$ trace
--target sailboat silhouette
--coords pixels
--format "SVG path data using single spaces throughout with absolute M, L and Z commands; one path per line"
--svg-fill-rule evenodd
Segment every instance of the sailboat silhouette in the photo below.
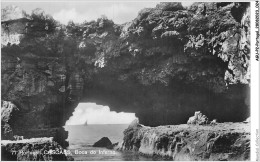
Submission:
M 86 123 L 85 121 L 84 126 L 87 126 L 88 124 L 86 119 Z

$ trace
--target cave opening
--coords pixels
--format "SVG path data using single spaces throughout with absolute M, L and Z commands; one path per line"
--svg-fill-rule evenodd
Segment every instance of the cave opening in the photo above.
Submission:
M 137 119 L 135 113 L 129 112 L 120 112 L 112 111 L 109 106 L 101 105 L 94 103 L 88 102 L 82 103 L 81 101 L 74 110 L 71 117 L 66 121 L 64 128 L 68 132 L 68 136 L 67 140 L 69 143 L 68 149 L 74 151 L 78 149 L 86 149 L 84 150 L 93 149 L 92 145 L 99 140 L 104 137 L 108 137 L 112 144 L 123 141 L 123 134 L 124 130 L 128 127 L 131 122 Z

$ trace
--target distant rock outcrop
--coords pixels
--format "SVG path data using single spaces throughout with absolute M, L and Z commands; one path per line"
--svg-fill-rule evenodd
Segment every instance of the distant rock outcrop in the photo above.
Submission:
M 209 122 L 208 118 L 199 111 L 196 111 L 194 115 L 195 116 L 190 117 L 187 123 L 188 124 L 196 124 L 200 125 L 209 124 Z
M 113 148 L 112 143 L 108 137 L 102 137 L 100 140 L 95 143 L 94 143 L 93 147 L 101 147 L 112 148 L 112 146 Z

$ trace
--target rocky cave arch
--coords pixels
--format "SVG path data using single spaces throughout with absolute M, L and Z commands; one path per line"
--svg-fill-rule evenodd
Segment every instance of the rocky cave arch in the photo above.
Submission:
M 72 113 L 79 102 L 93 102 L 100 105 L 106 105 L 110 107 L 112 112 L 113 111 L 121 112 L 119 111 L 135 112 L 141 123 L 148 126 L 155 126 L 173 124 L 182 124 L 186 123 L 189 117 L 192 116 L 195 111 L 201 111 L 212 120 L 217 118 L 219 122 L 239 122 L 243 121 L 250 116 L 249 101 L 249 87 L 245 85 L 236 85 L 230 86 L 228 90 L 223 94 L 217 94 L 207 89 L 198 86 L 185 84 L 177 81 L 172 80 L 168 86 L 161 84 L 156 84 L 152 86 L 143 86 L 137 83 L 128 82 L 124 83 L 117 81 L 112 77 L 107 77 L 101 74 L 96 76 L 92 83 L 90 82 L 86 85 L 84 87 L 79 101 L 70 106 L 66 116 L 67 116 L 71 116 L 71 111 Z M 69 118 L 65 117 L 65 121 Z
M 186 123 L 189 117 L 193 115 L 195 111 L 201 111 L 211 119 L 217 119 L 221 122 L 237 122 L 245 120 L 250 114 L 249 96 L 250 68 L 250 45 L 248 40 L 250 39 L 249 5 L 241 5 L 234 3 L 217 6 L 217 3 L 196 3 L 188 9 L 184 9 L 180 3 L 162 3 L 151 9 L 145 9 L 139 12 L 138 17 L 131 22 L 123 25 L 114 24 L 111 20 L 101 18 L 96 21 L 78 25 L 71 23 L 64 27 L 55 26 L 55 20 L 42 13 L 38 19 L 36 14 L 29 18 L 25 17 L 12 20 L 8 20 L 8 14 L 2 22 L 2 66 L 1 70 L 2 80 L 2 100 L 10 101 L 20 109 L 6 114 L 7 118 L 2 123 L 2 139 L 9 139 L 13 136 L 7 133 L 6 127 L 12 128 L 13 134 L 22 135 L 28 138 L 35 137 L 53 137 L 62 144 L 68 136 L 62 127 L 72 114 L 79 102 L 94 102 L 101 105 L 108 105 L 112 111 L 128 111 L 135 112 L 141 123 L 148 126 L 154 126 Z M 245 12 L 241 19 L 234 18 L 230 11 L 237 7 L 243 7 Z M 10 22 L 7 35 L 6 23 Z M 46 24 L 51 24 L 47 29 L 42 26 Z M 33 28 L 27 27 L 28 22 Z

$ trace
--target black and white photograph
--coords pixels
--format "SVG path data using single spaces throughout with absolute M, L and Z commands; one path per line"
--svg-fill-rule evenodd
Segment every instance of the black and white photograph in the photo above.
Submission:
M 21 1 L 1 0 L 1 161 L 255 161 L 259 160 L 259 73 L 259 13 L 259 1 L 226 2 L 216 1 L 108 1 L 37 0 Z

